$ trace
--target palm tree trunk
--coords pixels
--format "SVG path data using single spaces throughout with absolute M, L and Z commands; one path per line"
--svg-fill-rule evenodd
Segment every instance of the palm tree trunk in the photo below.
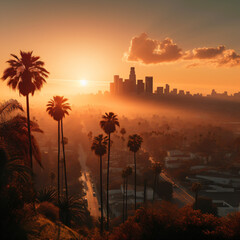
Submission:
M 155 193 L 156 183 L 157 175 L 155 174 L 154 180 L 153 193 L 153 203 L 154 201 Z
M 102 189 L 102 155 L 100 155 L 100 194 L 101 210 L 101 235 L 103 232 L 103 204 Z
M 26 96 L 27 113 L 27 119 L 28 131 L 29 145 L 29 149 L 30 165 L 30 166 L 33 171 L 33 167 L 32 154 L 32 150 L 31 137 L 31 133 L 30 120 L 30 116 L 29 101 L 29 95 Z
M 110 161 L 110 134 L 109 132 L 108 147 L 108 159 L 107 174 L 107 230 L 109 230 L 109 167 L 110 163 L 109 165 Z
M 126 215 L 125 213 L 126 217 L 126 221 L 128 217 L 128 208 L 127 204 L 128 192 L 127 193 L 128 189 L 127 191 L 128 185 L 128 177 L 126 177 L 126 206 L 125 211 L 126 209 Z
M 58 204 L 60 207 L 60 121 L 58 121 Z
M 195 210 L 199 209 L 198 208 L 198 192 L 196 190 L 195 197 Z
M 134 152 L 134 158 L 135 172 L 135 190 L 134 188 L 135 194 L 135 211 L 136 209 L 136 152 Z
M 144 204 L 146 207 L 146 195 L 147 185 L 147 181 L 148 180 L 144 179 Z
M 62 143 L 63 156 L 64 170 L 65 183 L 66 193 L 66 199 L 68 199 L 68 189 L 67 178 L 66 167 L 65 152 L 64 142 L 63 129 L 63 122 L 61 119 L 61 127 Z
M 126 186 L 125 181 L 125 177 L 123 180 L 123 204 L 122 208 L 123 222 L 124 224 L 125 217 L 124 217 L 125 203 L 125 184 Z
M 68 206 L 68 191 L 67 176 L 66 166 L 65 151 L 63 131 L 63 121 L 61 118 L 60 122 L 61 120 L 61 133 L 62 143 L 63 157 L 64 171 L 65 187 L 66 200 L 67 206 Z M 70 224 L 69 214 L 68 211 L 68 207 L 67 208 L 66 216 L 67 220 L 66 218 L 67 226 L 71 225 Z

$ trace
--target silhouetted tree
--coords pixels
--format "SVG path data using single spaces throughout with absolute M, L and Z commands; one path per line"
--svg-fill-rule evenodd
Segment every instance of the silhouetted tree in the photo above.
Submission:
M 122 136 L 121 138 L 123 143 L 123 145 L 125 140 L 124 136 L 126 133 L 126 132 L 125 128 L 121 128 L 120 133 Z
M 50 187 L 46 187 L 42 189 L 37 192 L 37 197 L 36 197 L 38 202 L 55 202 L 56 195 L 56 191 L 55 189 L 51 187 L 49 188 Z
M 156 190 L 157 178 L 162 171 L 162 167 L 160 163 L 156 162 L 155 162 L 152 167 L 154 174 L 154 178 L 153 193 L 153 202 L 154 200 Z
M 0 104 L 0 115 L 1 119 L 5 117 L 5 115 L 7 115 L 16 110 L 19 110 L 23 112 L 23 110 L 22 106 L 17 100 L 11 99 L 5 102 Z
M 101 227 L 100 229 L 102 234 L 103 230 L 103 204 L 102 187 L 102 157 L 105 153 L 106 155 L 107 145 L 107 136 L 103 137 L 103 135 L 101 134 L 96 137 L 94 137 L 91 148 L 91 150 L 93 150 L 98 157 L 99 155 L 100 163 L 100 193 L 101 211 Z
M 66 166 L 65 157 L 64 144 L 63 129 L 63 125 L 62 120 L 65 116 L 65 114 L 69 115 L 68 110 L 71 110 L 71 108 L 67 102 L 68 99 L 67 99 L 62 96 L 54 96 L 53 99 L 52 99 L 48 102 L 46 111 L 48 112 L 51 117 L 58 122 L 58 202 L 60 202 L 60 130 L 61 128 L 62 143 L 63 153 L 64 173 L 65 181 L 66 197 L 66 201 L 68 198 L 68 190 L 67 181 Z
M 128 204 L 127 206 L 128 202 L 127 204 L 128 196 L 128 177 L 132 175 L 132 168 L 129 166 L 125 168 L 125 174 L 126 178 L 125 185 L 125 189 L 126 195 L 125 193 L 126 197 L 125 195 L 126 199 L 126 220 L 128 217 Z
M 109 229 L 109 171 L 110 157 L 111 133 L 115 132 L 116 128 L 116 126 L 120 126 L 119 123 L 117 116 L 112 112 L 108 112 L 110 113 L 104 113 L 106 114 L 102 116 L 102 120 L 100 122 L 100 126 L 108 136 L 108 156 L 107 173 L 107 229 Z
M 7 85 L 14 89 L 19 91 L 20 95 L 26 96 L 27 115 L 29 147 L 29 152 L 31 168 L 32 168 L 32 151 L 31 136 L 30 119 L 29 100 L 29 96 L 30 92 L 33 96 L 36 90 L 40 90 L 45 82 L 46 82 L 45 78 L 47 78 L 49 73 L 44 67 L 44 62 L 39 60 L 41 58 L 38 56 L 33 56 L 32 53 L 34 52 L 26 52 L 20 51 L 21 56 L 19 59 L 16 55 L 12 54 L 11 55 L 14 59 L 7 60 L 9 67 L 3 72 L 2 80 L 8 80 Z
M 195 194 L 195 205 L 194 203 L 195 209 L 198 209 L 198 194 L 201 189 L 202 185 L 200 184 L 202 183 L 196 182 L 192 184 L 191 189 Z
M 137 134 L 132 134 L 134 135 L 130 135 L 129 138 L 128 144 L 129 150 L 133 152 L 134 154 L 134 158 L 135 172 L 135 176 L 134 180 L 135 190 L 134 188 L 135 194 L 135 211 L 136 209 L 136 183 L 137 185 L 136 180 L 136 153 L 140 148 L 143 141 L 143 140 L 141 136 Z
M 30 162 L 29 149 L 27 119 L 26 117 L 20 115 L 16 115 L 16 116 L 6 119 L 5 116 L 1 122 L 0 120 L 0 136 L 8 147 L 13 149 L 9 152 L 16 152 L 23 157 L 20 158 L 29 166 L 31 165 Z M 38 144 L 34 136 L 31 133 L 31 142 L 33 153 L 33 155 L 38 164 L 42 167 L 41 160 L 41 156 Z M 36 122 L 30 121 L 30 127 L 32 132 L 36 132 L 43 133 L 43 131 L 41 130 Z
M 86 205 L 84 204 L 83 199 L 76 195 L 72 195 L 68 196 L 68 199 L 65 198 L 67 197 L 62 198 L 59 203 L 58 206 L 60 210 L 60 218 L 63 223 L 69 226 L 71 225 L 71 221 L 75 222 L 77 226 L 78 225 L 80 224 L 82 225 L 87 222 L 88 215 L 88 210 L 86 209 Z
M 27 188 L 28 193 L 33 193 L 29 187 L 28 183 L 31 182 L 31 169 L 24 164 L 20 156 L 12 152 L 12 149 L 8 149 L 0 139 L 0 214 L 1 212 L 0 225 L 1 239 L 27 239 L 25 232 L 19 223 L 19 216 L 17 216 L 18 212 L 23 208 L 25 200 L 30 200 L 25 196 L 26 191 L 22 191 L 23 188 Z M 7 153 L 11 150 L 11 156 Z
M 123 200 L 122 215 L 122 222 L 126 221 L 125 220 L 125 197 L 126 191 L 125 193 L 126 187 L 126 171 L 124 168 L 122 171 L 121 177 L 122 175 L 123 183 L 123 188 L 122 186 L 123 192 Z

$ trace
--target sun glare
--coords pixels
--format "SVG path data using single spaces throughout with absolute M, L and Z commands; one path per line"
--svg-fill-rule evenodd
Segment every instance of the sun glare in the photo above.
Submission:
M 81 86 L 86 86 L 88 82 L 86 81 L 88 80 L 83 79 L 79 81 Z

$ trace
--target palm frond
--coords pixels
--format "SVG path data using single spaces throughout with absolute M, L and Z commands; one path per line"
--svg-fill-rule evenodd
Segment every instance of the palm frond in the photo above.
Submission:
M 56 199 L 57 192 L 56 191 L 54 188 L 50 188 L 46 187 L 37 192 L 37 198 L 38 202 L 46 202 L 44 201 L 50 202 L 54 202 Z
M 0 115 L 3 114 L 8 114 L 13 111 L 16 110 L 18 110 L 23 111 L 23 107 L 22 106 L 17 100 L 11 99 L 1 105 L 0 108 Z
M 33 51 L 29 52 L 26 52 L 20 51 L 20 58 L 13 54 L 10 55 L 15 59 L 11 59 L 6 62 L 10 65 L 9 66 L 4 72 L 2 77 L 2 81 L 8 79 L 8 86 L 12 87 L 14 89 L 18 89 L 20 93 L 21 94 L 25 96 L 31 93 L 34 94 L 35 90 L 40 90 L 43 85 L 46 81 L 45 78 L 47 78 L 49 73 L 43 66 L 44 64 L 43 62 L 39 60 L 40 56 L 32 56 Z

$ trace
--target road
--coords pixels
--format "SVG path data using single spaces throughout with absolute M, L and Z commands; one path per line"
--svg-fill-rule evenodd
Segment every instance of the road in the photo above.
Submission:
M 194 203 L 194 198 L 179 184 L 178 184 L 171 179 L 171 178 L 167 176 L 165 172 L 162 172 L 160 175 L 160 177 L 166 181 L 172 183 L 173 187 L 173 201 L 177 203 L 180 207 L 184 206 L 188 204 L 190 204 L 190 205 Z M 155 161 L 152 156 L 149 159 L 153 164 Z
M 80 144 L 79 146 L 79 153 L 78 151 L 79 158 L 80 164 L 81 162 L 82 174 L 81 179 L 84 183 L 85 188 L 86 192 L 86 196 L 88 203 L 88 210 L 89 210 L 91 215 L 95 218 L 98 219 L 98 216 L 99 218 L 101 214 L 99 210 L 99 204 L 96 196 L 94 196 L 94 192 L 95 192 L 93 189 L 91 179 L 88 170 L 86 166 L 86 158 L 84 152 Z
M 82 179 L 86 184 L 86 196 L 88 203 L 88 208 L 90 212 L 91 215 L 97 219 L 98 219 L 99 216 L 100 218 L 100 214 L 98 201 L 96 195 L 94 197 L 94 192 L 95 192 L 92 186 L 92 184 L 89 173 L 85 171 L 82 174 Z
M 162 179 L 171 183 L 172 183 L 173 187 L 173 198 L 175 198 L 182 202 L 182 205 L 191 204 L 193 204 L 194 200 L 194 198 L 180 185 L 175 182 L 163 172 L 160 175 Z

